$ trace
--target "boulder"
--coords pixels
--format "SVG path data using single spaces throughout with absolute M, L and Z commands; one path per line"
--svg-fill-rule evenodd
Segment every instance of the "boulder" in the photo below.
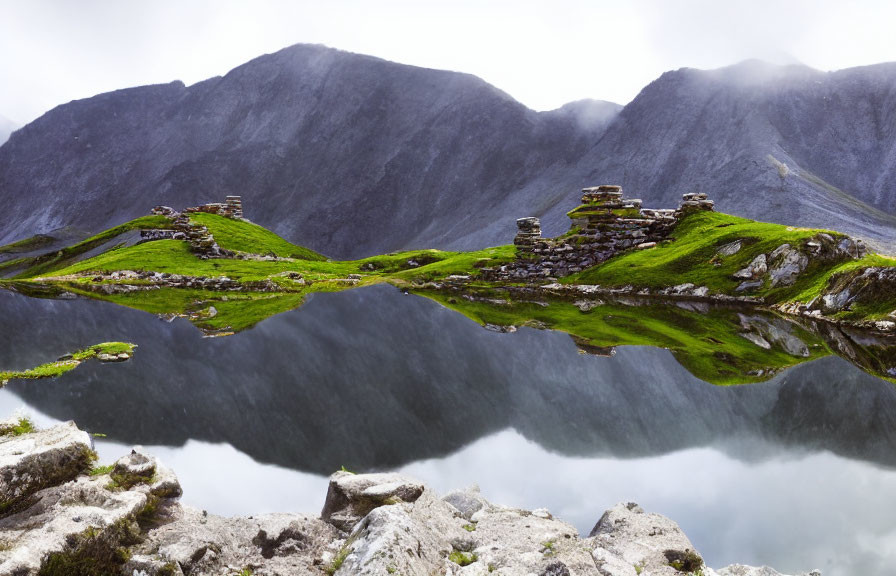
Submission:
M 136 487 L 155 496 L 163 498 L 174 498 L 182 495 L 182 490 L 175 473 L 159 462 L 155 457 L 145 453 L 141 447 L 134 447 L 130 453 L 116 461 L 110 474 L 114 481 L 127 488 Z
M 473 515 L 489 505 L 488 501 L 481 495 L 478 486 L 474 486 L 464 490 L 454 490 L 445 495 L 442 499 L 456 509 L 460 516 L 469 521 Z
M 517 509 L 495 506 L 489 506 L 474 515 L 475 529 L 469 534 L 475 539 L 476 547 L 473 551 L 479 568 L 496 573 L 518 575 L 573 574 L 578 576 L 599 575 L 593 559 L 590 545 L 579 538 L 577 530 L 570 524 L 554 518 L 549 514 L 539 514 Z
M 772 287 L 792 285 L 796 280 L 799 274 L 805 270 L 808 264 L 808 256 L 795 249 L 791 248 L 789 244 L 783 244 L 776 249 L 770 254 L 769 259 L 772 263 L 769 272 Z
M 718 248 L 716 255 L 724 257 L 733 255 L 740 251 L 742 247 L 742 240 L 737 240 L 726 244 Z
M 390 574 L 445 574 L 450 569 L 460 567 L 447 558 L 455 550 L 451 542 L 462 542 L 471 535 L 462 528 L 464 520 L 457 517 L 452 506 L 428 493 L 423 493 L 413 504 L 403 503 L 375 508 L 358 523 L 349 537 L 335 550 L 329 568 L 335 570 L 336 576 L 360 576 Z
M 51 561 L 51 554 L 58 557 L 92 555 L 91 550 L 116 550 L 122 539 L 132 532 L 131 521 L 147 506 L 147 495 L 133 491 L 113 491 L 106 488 L 108 477 L 91 478 L 82 476 L 73 481 L 48 487 L 34 494 L 32 504 L 25 509 L 0 520 L 0 574 L 14 574 L 18 576 L 37 575 L 44 564 Z
M 0 436 L 0 515 L 13 511 L 25 503 L 29 497 L 39 490 L 73 480 L 90 466 L 95 457 L 90 436 L 77 428 L 72 421 L 45 429 L 17 436 Z
M 675 522 L 658 514 L 648 514 L 638 505 L 632 502 L 619 504 L 605 512 L 589 534 L 593 539 L 594 547 L 603 549 L 613 556 L 634 567 L 638 573 L 647 573 L 658 576 L 678 576 L 682 573 L 695 572 L 703 568 L 703 560 L 694 549 L 693 545 Z
M 810 356 L 810 352 L 806 343 L 794 333 L 794 325 L 784 319 L 739 313 L 738 315 L 742 328 L 754 332 L 741 335 L 768 350 L 770 343 L 779 345 L 786 353 L 792 356 L 806 358 Z M 765 343 L 764 346 L 760 341 Z
M 760 254 L 754 258 L 748 266 L 738 271 L 733 274 L 734 278 L 748 280 L 756 279 L 766 274 L 767 270 L 767 259 L 765 254 Z
M 401 502 L 415 502 L 424 491 L 423 485 L 395 474 L 372 474 L 356 475 L 349 472 L 340 471 L 331 476 L 321 518 L 341 530 L 350 531 L 363 518 L 374 509 L 381 506 Z

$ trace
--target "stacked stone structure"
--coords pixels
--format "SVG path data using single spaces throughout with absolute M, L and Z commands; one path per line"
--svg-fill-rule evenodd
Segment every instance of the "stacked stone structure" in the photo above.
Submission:
M 189 213 L 194 213 L 201 212 L 214 214 L 233 219 L 243 219 L 243 214 L 241 196 L 227 196 L 224 203 L 210 203 L 196 207 L 185 208 L 184 212 Z
M 680 209 L 643 209 L 641 199 L 625 199 L 621 186 L 604 185 L 582 189 L 582 205 L 567 214 L 571 220 L 571 230 L 559 238 L 542 238 L 539 219 L 531 217 L 518 219 L 517 224 L 519 230 L 514 240 L 517 250 L 517 260 L 499 268 L 483 268 L 482 279 L 494 281 L 524 281 L 556 278 L 575 273 L 600 263 L 626 250 L 650 248 L 667 239 L 681 217 L 695 210 L 713 210 L 713 201 L 707 200 L 705 194 L 685 194 Z
M 712 211 L 714 207 L 714 202 L 708 199 L 706 193 L 687 193 L 683 195 L 681 204 L 678 210 L 679 217 L 690 213 L 702 210 L 707 210 Z
M 536 244 L 541 240 L 541 231 L 539 219 L 534 217 L 525 217 L 517 220 L 518 232 L 514 239 L 514 243 L 519 251 L 531 252 Z
M 189 218 L 188 213 L 204 212 L 215 213 L 236 219 L 241 217 L 242 212 L 241 203 L 239 197 L 228 197 L 228 201 L 233 198 L 235 202 L 224 212 L 216 212 L 217 207 L 223 207 L 227 204 L 207 204 L 203 206 L 185 209 L 182 213 L 166 206 L 157 206 L 150 211 L 154 215 L 163 215 L 172 222 L 172 229 L 141 230 L 141 240 L 146 241 L 168 239 L 185 240 L 189 243 L 191 250 L 202 258 L 230 258 L 235 257 L 234 253 L 219 246 L 206 226 L 192 223 Z

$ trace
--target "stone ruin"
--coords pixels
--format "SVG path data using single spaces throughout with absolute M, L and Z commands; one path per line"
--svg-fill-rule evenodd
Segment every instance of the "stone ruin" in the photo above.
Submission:
M 233 219 L 243 219 L 243 214 L 241 196 L 226 196 L 224 203 L 210 203 L 196 207 L 192 207 L 184 209 L 184 213 L 192 213 L 201 212 L 215 214 Z
M 682 216 L 701 210 L 713 210 L 714 204 L 704 193 L 685 193 L 679 209 L 644 209 L 640 199 L 625 199 L 621 186 L 604 185 L 582 189 L 582 204 L 568 214 L 571 220 L 571 230 L 559 238 L 542 238 L 539 218 L 532 217 L 517 219 L 518 232 L 514 240 L 517 250 L 517 261 L 497 268 L 482 268 L 482 277 L 486 280 L 510 281 L 552 279 L 575 273 L 600 263 L 625 250 L 651 248 L 667 238 Z
M 702 210 L 713 210 L 714 206 L 714 201 L 707 199 L 706 193 L 687 193 L 683 195 L 681 204 L 678 210 L 679 216 Z
M 164 216 L 172 222 L 172 229 L 161 229 L 141 230 L 141 241 L 147 241 L 167 239 L 184 240 L 188 242 L 192 251 L 202 258 L 230 258 L 235 257 L 235 253 L 220 247 L 206 226 L 192 223 L 189 218 L 188 214 L 201 212 L 215 214 L 233 219 L 243 219 L 241 196 L 227 196 L 224 203 L 211 203 L 196 207 L 187 208 L 180 212 L 166 206 L 157 206 L 152 209 L 151 214 Z

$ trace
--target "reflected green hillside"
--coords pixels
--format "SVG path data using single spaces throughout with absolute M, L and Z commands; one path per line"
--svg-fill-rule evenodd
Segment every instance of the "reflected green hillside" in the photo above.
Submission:
M 643 345 L 669 349 L 680 363 L 699 379 L 719 385 L 740 384 L 767 380 L 780 370 L 833 353 L 823 339 L 807 329 L 778 316 L 745 308 L 663 303 L 648 300 L 607 302 L 599 300 L 582 300 L 575 303 L 561 300 L 521 301 L 506 297 L 465 295 L 459 297 L 430 292 L 415 292 L 437 301 L 486 327 L 505 330 L 526 327 L 569 332 L 584 353 L 609 354 L 617 346 Z

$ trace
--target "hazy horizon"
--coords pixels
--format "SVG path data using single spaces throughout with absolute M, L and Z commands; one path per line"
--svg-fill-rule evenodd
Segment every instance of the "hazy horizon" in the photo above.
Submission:
M 475 74 L 534 110 L 551 110 L 569 102 L 589 98 L 625 104 L 663 72 L 684 67 L 714 69 L 754 58 L 778 63 L 795 61 L 825 71 L 896 60 L 896 48 L 889 29 L 896 6 L 870 0 L 857 6 L 804 0 L 785 3 L 769 1 L 720 3 L 698 0 L 670 3 L 654 0 L 623 3 L 562 0 L 549 5 L 535 0 L 478 2 L 470 0 L 424 3 L 390 0 L 374 4 L 353 0 L 318 3 L 275 0 L 251 4 L 230 0 L 159 1 L 151 4 L 121 3 L 99 0 L 70 3 L 60 0 L 7 3 L 0 24 L 0 48 L 8 57 L 0 60 L 0 114 L 21 126 L 59 104 L 122 88 L 180 80 L 188 85 L 228 71 L 253 58 L 299 43 L 319 44 L 411 65 Z

